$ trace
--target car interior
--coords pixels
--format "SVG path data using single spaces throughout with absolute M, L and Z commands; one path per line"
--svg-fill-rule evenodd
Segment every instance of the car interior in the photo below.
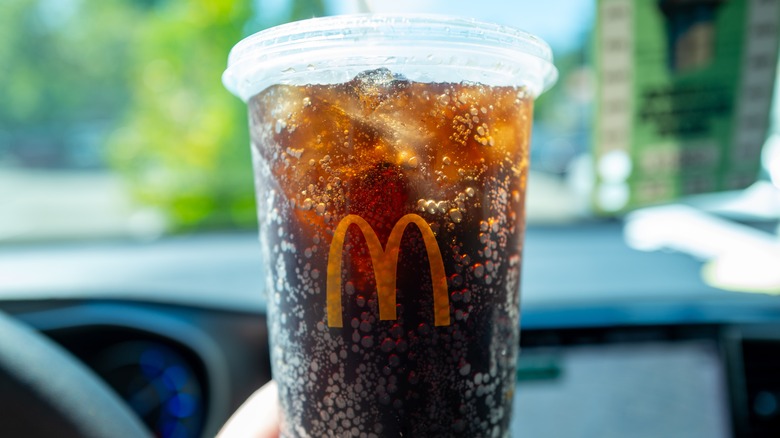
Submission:
M 102 2 L 11 0 L 0 6 L 0 23 L 20 35 L 0 44 L 0 60 L 10 52 L 28 69 L 1 80 L 19 93 L 0 92 L 13 108 L 0 111 L 0 436 L 213 437 L 248 397 L 272 378 L 266 313 L 268 265 L 258 243 L 245 109 L 218 81 L 230 48 L 242 35 L 305 16 L 358 12 L 382 2 L 298 1 L 253 2 L 236 0 L 218 6 L 175 0 L 117 0 Z M 767 134 L 759 173 L 747 188 L 692 195 L 606 215 L 591 208 L 594 72 L 589 39 L 598 27 L 598 8 L 620 0 L 557 1 L 507 8 L 493 0 L 482 14 L 437 2 L 397 2 L 396 9 L 469 15 L 526 28 L 551 43 L 561 74 L 556 93 L 539 103 L 540 120 L 534 127 L 521 284 L 521 335 L 511 427 L 512 437 L 780 437 L 780 149 Z M 197 130 L 198 138 L 231 145 L 225 156 L 203 152 L 205 159 L 177 159 L 181 149 L 198 150 L 198 140 L 162 147 L 198 123 L 160 114 L 177 113 L 199 120 L 195 109 L 209 100 L 196 95 L 220 96 L 221 123 L 236 124 L 234 138 Z M 96 73 L 80 65 L 103 63 L 114 53 L 118 63 Z M 213 74 L 205 79 L 181 73 L 202 63 Z M 63 101 L 67 88 L 80 95 L 70 110 Z M 136 34 L 122 16 L 144 21 Z M 234 179 L 241 192 L 225 202 L 219 196 L 232 191 Z M 157 100 L 178 102 L 166 110 L 154 106 Z M 94 53 L 66 58 L 77 47 Z M 31 97 L 37 87 L 49 91 L 37 101 Z M 219 184 L 220 190 L 199 192 L 201 185 Z M 211 178 L 195 182 L 189 175 L 201 172 Z M 59 73 L 65 85 L 48 85 Z M 106 40 L 92 48 L 87 41 L 98 37 Z M 767 117 L 771 134 L 777 109 Z M 124 89 L 105 79 L 121 77 Z M 138 141 L 133 131 L 151 133 Z

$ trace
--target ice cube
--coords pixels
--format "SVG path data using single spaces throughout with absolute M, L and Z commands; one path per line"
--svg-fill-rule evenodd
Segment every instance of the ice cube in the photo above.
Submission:
M 372 70 L 364 71 L 357 75 L 348 85 L 356 95 L 360 102 L 362 107 L 363 114 L 369 114 L 378 108 L 385 101 L 393 98 L 394 94 L 406 88 L 409 84 L 408 80 L 399 75 L 394 75 L 388 68 L 380 68 Z

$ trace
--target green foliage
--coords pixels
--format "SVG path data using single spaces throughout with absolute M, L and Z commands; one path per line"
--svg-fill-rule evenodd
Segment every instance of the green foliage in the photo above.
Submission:
M 224 90 L 220 80 L 228 51 L 242 36 L 242 29 L 251 12 L 246 1 L 173 0 L 157 4 L 137 25 L 138 34 L 130 60 L 132 95 L 127 119 L 110 140 L 111 162 L 129 179 L 133 192 L 141 202 L 158 207 L 167 214 L 175 229 L 202 227 L 251 226 L 255 217 L 251 167 L 244 105 Z
M 61 138 L 61 131 L 70 126 L 87 121 L 103 120 L 123 106 L 127 98 L 123 84 L 128 78 L 128 72 L 123 69 L 124 64 L 115 60 L 124 58 L 135 31 L 134 24 L 142 11 L 128 0 L 104 0 L 89 3 L 87 7 L 74 0 L 4 0 L 0 10 L 0 99 L 0 131 L 20 142 L 31 132 L 37 132 L 54 139 Z
M 208 227 L 252 227 L 256 221 L 253 180 L 249 147 L 246 106 L 223 88 L 220 80 L 230 48 L 244 36 L 243 31 L 251 16 L 249 0 L 169 0 L 161 3 L 136 25 L 138 34 L 131 60 L 133 94 L 127 120 L 111 139 L 111 162 L 129 178 L 133 192 L 141 202 L 158 207 L 167 214 L 174 228 L 181 230 Z M 292 2 L 289 19 L 299 18 L 299 14 L 320 15 L 324 12 L 321 1 Z

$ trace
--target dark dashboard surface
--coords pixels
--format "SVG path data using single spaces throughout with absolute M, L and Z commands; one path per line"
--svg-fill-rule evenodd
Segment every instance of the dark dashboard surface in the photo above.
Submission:
M 523 262 L 521 359 L 518 371 L 519 387 L 513 433 L 537 436 L 617 436 L 625 430 L 646 430 L 645 436 L 780 436 L 780 421 L 780 298 L 722 291 L 705 286 L 698 275 L 702 264 L 683 254 L 633 251 L 624 244 L 619 222 L 556 227 L 532 227 L 528 230 Z M 256 388 L 270 377 L 262 286 L 264 275 L 258 244 L 252 233 L 172 237 L 154 243 L 108 242 L 8 247 L 0 248 L 0 307 L 49 335 L 98 372 L 156 431 L 180 431 L 181 436 L 213 435 L 230 413 Z M 570 430 L 549 429 L 567 411 L 573 424 L 584 423 Z M 610 435 L 593 424 L 609 424 Z M 602 406 L 598 411 L 587 411 L 588 406 Z M 685 410 L 693 404 L 701 409 Z

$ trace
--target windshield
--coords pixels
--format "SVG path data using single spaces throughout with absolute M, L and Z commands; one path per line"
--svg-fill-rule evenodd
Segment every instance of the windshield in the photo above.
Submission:
M 462 15 L 522 28 L 543 38 L 552 46 L 560 78 L 557 85 L 538 100 L 535 110 L 527 216 L 530 224 L 569 222 L 592 218 L 593 174 L 591 157 L 594 111 L 593 33 L 597 7 L 593 0 L 550 0 L 543 2 L 483 2 L 478 9 L 467 3 L 438 1 L 348 2 L 314 0 L 231 1 L 131 0 L 82 1 L 78 0 L 5 0 L 0 7 L 0 70 L 3 78 L 0 99 L 0 242 L 120 238 L 153 239 L 171 233 L 256 228 L 256 216 L 245 105 L 225 90 L 219 80 L 230 48 L 243 37 L 270 26 L 307 17 L 366 11 L 410 11 Z
M 220 79 L 230 47 L 243 37 L 272 25 L 305 17 L 360 11 L 360 5 L 337 2 L 279 0 L 271 2 L 230 1 L 122 0 L 87 2 L 77 0 L 7 0 L 0 7 L 3 37 L 0 41 L 3 72 L 0 113 L 0 242 L 125 237 L 152 239 L 168 233 L 225 229 L 253 229 L 256 219 L 245 105 L 223 89 Z M 587 149 L 587 72 L 582 70 L 591 10 L 590 1 L 578 1 L 566 14 L 552 13 L 558 1 L 536 6 L 486 8 L 480 18 L 526 28 L 552 43 L 563 75 L 559 89 L 539 104 L 533 161 L 538 170 L 560 177 L 573 157 Z M 394 2 L 396 10 L 414 9 L 413 2 Z M 433 3 L 424 12 L 443 12 L 442 5 Z M 473 15 L 473 11 L 444 9 L 451 14 Z M 563 116 L 566 129 L 551 129 Z M 560 98 L 569 92 L 581 96 L 576 100 Z

